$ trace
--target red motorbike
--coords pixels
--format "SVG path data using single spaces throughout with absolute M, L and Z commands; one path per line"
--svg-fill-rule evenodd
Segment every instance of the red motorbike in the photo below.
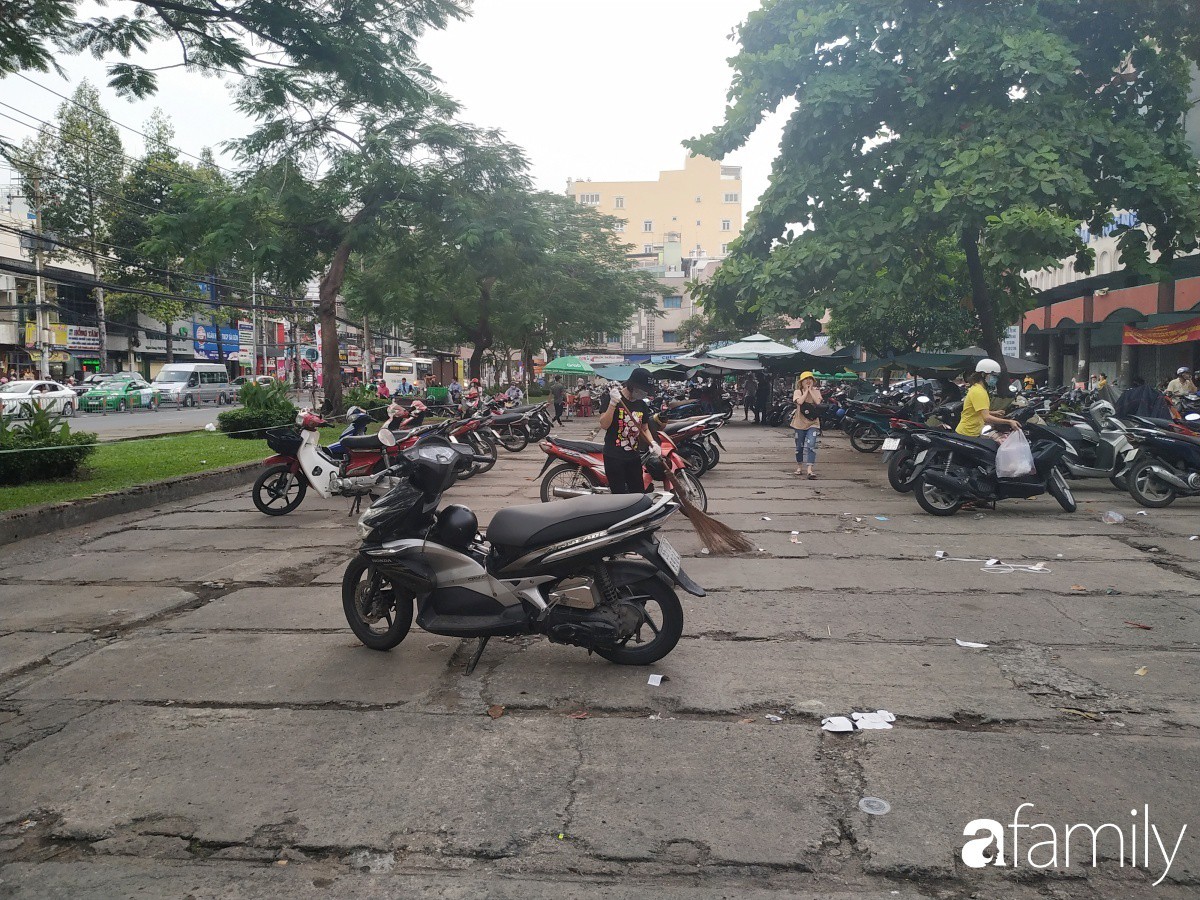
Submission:
M 474 415 L 447 424 L 446 435 L 451 442 L 462 444 L 470 448 L 476 459 L 473 465 L 460 470 L 458 477 L 463 480 L 488 471 L 494 466 L 497 460 L 497 441 L 492 435 L 488 426 L 491 418 L 486 412 L 478 412 Z M 487 462 L 479 461 L 485 457 Z
M 547 437 L 538 444 L 548 457 L 539 474 L 542 478 L 540 494 L 543 503 L 591 494 L 606 494 L 610 492 L 604 468 L 603 443 Z M 707 496 L 698 478 L 689 470 L 687 461 L 683 458 L 669 435 L 661 432 L 658 437 L 662 454 L 659 460 L 649 453 L 642 454 L 644 489 L 650 493 L 656 480 L 663 480 L 664 470 L 679 491 L 696 507 L 707 512 Z

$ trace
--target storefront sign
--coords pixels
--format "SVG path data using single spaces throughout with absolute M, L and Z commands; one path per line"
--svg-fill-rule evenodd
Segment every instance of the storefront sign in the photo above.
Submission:
M 1128 345 L 1172 345 L 1196 341 L 1200 341 L 1200 317 L 1176 323 L 1159 326 L 1147 329 L 1135 329 L 1129 326 L 1124 327 L 1123 344 Z
M 243 364 L 250 365 L 255 359 L 255 337 L 254 328 L 252 323 L 238 320 L 238 328 L 239 350 L 237 357 Z

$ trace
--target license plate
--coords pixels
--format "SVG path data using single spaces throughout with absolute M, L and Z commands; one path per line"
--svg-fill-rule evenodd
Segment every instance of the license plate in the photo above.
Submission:
M 663 539 L 659 539 L 658 544 L 658 553 L 660 558 L 673 574 L 679 574 L 681 567 L 681 557 L 667 541 Z
M 883 451 L 892 451 L 900 448 L 901 439 L 897 437 L 889 437 L 884 440 L 882 447 Z

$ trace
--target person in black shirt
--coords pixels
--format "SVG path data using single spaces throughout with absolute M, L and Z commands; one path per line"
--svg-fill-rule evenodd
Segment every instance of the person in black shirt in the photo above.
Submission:
M 645 399 L 653 393 L 649 372 L 643 368 L 635 368 L 621 388 L 614 387 L 601 398 L 599 426 L 605 430 L 604 453 L 605 474 L 612 494 L 643 493 L 645 489 L 639 442 L 645 440 L 652 455 L 661 456 L 661 451 L 652 433 L 653 413 Z
M 553 400 L 554 410 L 554 416 L 552 420 L 562 427 L 562 415 L 565 410 L 565 387 L 562 382 L 562 375 L 556 375 L 549 389 Z

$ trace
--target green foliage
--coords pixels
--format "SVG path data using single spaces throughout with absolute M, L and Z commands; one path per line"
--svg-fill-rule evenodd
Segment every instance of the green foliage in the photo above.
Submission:
M 93 7 L 74 0 L 23 0 L 0 19 L 0 74 L 26 69 L 62 71 L 55 60 L 56 53 L 87 53 L 108 62 L 109 84 L 128 97 L 144 97 L 158 90 L 157 70 L 128 60 L 157 45 L 178 45 L 181 66 L 203 73 L 245 74 L 268 80 L 283 97 L 294 96 L 312 77 L 328 78 L 342 90 L 360 94 L 382 103 L 413 91 L 415 83 L 431 78 L 414 56 L 416 38 L 426 27 L 442 27 L 449 19 L 463 17 L 466 4 L 448 0 L 417 0 L 382 4 L 374 0 L 342 0 L 334 4 L 312 0 L 260 0 L 247 4 L 224 4 L 186 0 L 117 0 Z
M 248 381 L 240 388 L 238 397 L 244 406 L 219 413 L 217 422 L 219 430 L 236 438 L 261 438 L 267 428 L 285 426 L 293 423 L 296 415 L 296 407 L 288 400 L 286 384 L 275 381 L 261 385 L 253 381 Z
M 739 29 L 741 45 L 724 123 L 709 135 L 687 143 L 693 150 L 719 158 L 746 142 L 766 113 L 795 98 L 769 185 L 732 254 L 703 292 L 706 309 L 728 317 L 744 310 L 818 316 L 827 307 L 846 321 L 880 298 L 897 308 L 909 296 L 955 304 L 968 295 L 986 347 L 998 351 L 1000 326 L 1029 307 L 1033 291 L 1020 275 L 1073 255 L 1080 271 L 1090 268 L 1089 254 L 1074 230 L 1081 221 L 1102 229 L 1115 210 L 1136 210 L 1151 234 L 1130 230 L 1120 236 L 1122 259 L 1135 268 L 1150 269 L 1150 249 L 1164 260 L 1196 246 L 1200 225 L 1200 174 L 1181 127 L 1187 103 L 1188 61 L 1200 59 L 1200 20 L 1194 0 L 1115 4 L 1098 0 L 1044 0 L 1038 3 L 933 4 L 919 0 L 770 0 Z M 952 269 L 957 291 L 928 291 L 928 249 L 947 242 L 959 244 L 965 265 Z
M 373 387 L 366 385 L 356 385 L 349 388 L 344 392 L 342 408 L 338 411 L 339 415 L 344 415 L 347 409 L 353 406 L 358 406 L 370 413 L 373 419 L 381 422 L 386 419 L 386 410 L 389 402 L 380 398 L 377 392 Z
M 0 415 L 0 484 L 19 484 L 30 481 L 51 479 L 74 474 L 78 468 L 96 449 L 97 434 L 84 432 L 72 433 L 67 421 L 35 403 L 22 404 L 23 420 L 19 422 L 12 415 Z

